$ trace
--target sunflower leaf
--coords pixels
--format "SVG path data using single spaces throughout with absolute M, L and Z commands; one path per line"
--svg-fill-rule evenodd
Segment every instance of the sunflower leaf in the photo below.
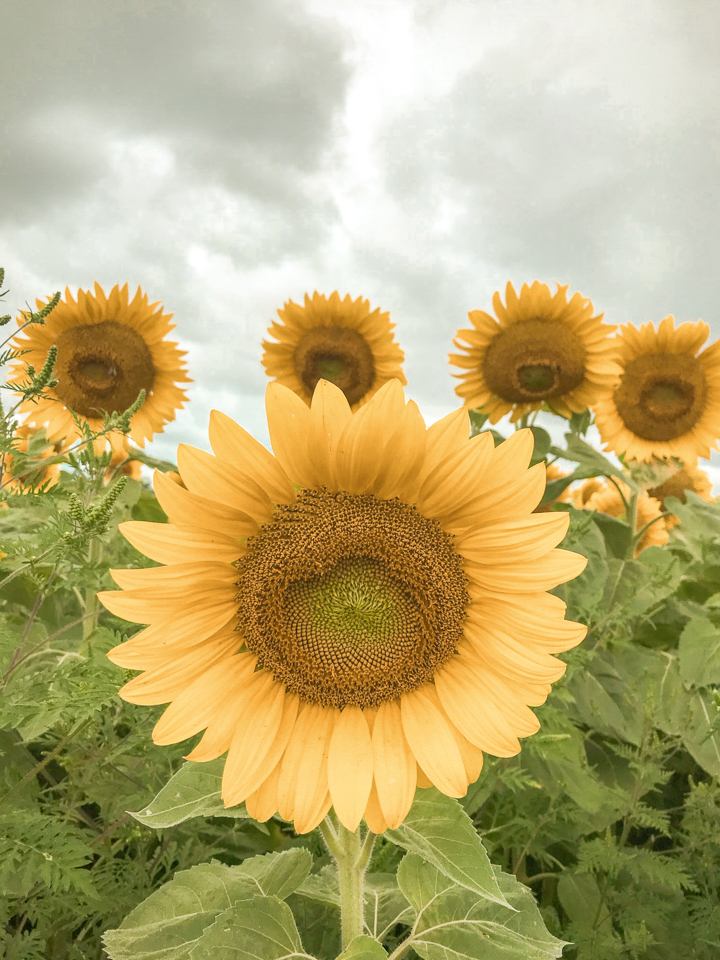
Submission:
M 296 848 L 284 852 L 250 858 L 238 866 L 227 866 L 215 860 L 177 873 L 175 877 L 135 908 L 117 929 L 107 931 L 104 935 L 105 948 L 112 960 L 185 960 L 211 954 L 194 952 L 217 921 L 222 923 L 249 902 L 262 913 L 262 903 L 269 901 L 279 904 L 302 883 L 312 866 L 312 856 L 306 849 Z M 293 915 L 284 904 L 283 916 Z M 257 957 L 272 956 L 258 953 Z
M 157 829 L 174 826 L 194 817 L 224 816 L 243 819 L 249 816 L 243 804 L 228 808 L 224 807 L 220 792 L 224 760 L 220 758 L 206 763 L 187 761 L 173 776 L 146 808 L 140 811 L 129 811 L 134 818 L 145 825 Z
M 707 617 L 697 617 L 687 623 L 682 632 L 679 643 L 679 660 L 680 674 L 683 681 L 692 686 L 704 686 L 720 683 L 720 631 Z
M 384 960 L 387 956 L 386 952 L 378 941 L 372 937 L 363 935 L 354 938 L 347 948 L 336 960 Z
M 523 960 L 550 960 L 561 956 L 565 942 L 557 939 L 547 931 L 531 891 L 498 867 L 493 867 L 494 877 L 507 903 L 506 907 L 479 897 L 472 891 L 453 883 L 434 866 L 409 853 L 402 861 L 398 870 L 398 883 L 415 910 L 417 918 L 407 942 L 424 960 L 445 960 L 449 955 L 458 960 L 474 960 L 478 957 L 488 960 L 505 960 L 513 956 Z
M 574 478 L 601 476 L 614 476 L 623 480 L 632 490 L 639 491 L 640 488 L 633 478 L 619 466 L 617 466 L 587 442 L 569 432 L 565 436 L 567 448 L 563 450 L 552 447 L 550 451 L 553 455 L 576 462 L 580 465 L 574 474 Z
M 304 952 L 292 912 L 287 904 L 275 897 L 256 896 L 250 899 L 240 901 L 220 915 L 212 925 L 208 927 L 188 955 L 191 960 L 215 960 L 219 957 L 232 957 L 236 960 L 289 960 L 293 958 L 308 958 L 308 954 Z
M 384 835 L 387 839 L 410 852 L 419 855 L 456 883 L 486 899 L 509 907 L 508 903 L 499 886 L 486 851 L 468 816 L 458 802 L 442 794 L 434 788 L 418 790 L 412 808 L 402 825 L 394 830 L 388 830 Z

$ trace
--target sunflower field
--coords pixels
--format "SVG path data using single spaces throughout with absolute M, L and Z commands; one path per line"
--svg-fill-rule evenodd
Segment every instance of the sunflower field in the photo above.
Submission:
M 405 391 L 404 356 L 389 316 L 363 299 L 317 294 L 283 305 L 264 345 L 269 450 L 220 410 L 210 414 L 207 451 L 180 443 L 175 463 L 157 460 L 144 449 L 187 402 L 188 369 L 163 306 L 126 286 L 56 294 L 1 322 L 3 386 L 0 480 L 0 956 L 9 960 L 410 960 L 667 960 L 720 958 L 720 504 L 701 465 L 720 439 L 720 341 L 705 347 L 710 331 L 704 322 L 610 326 L 583 295 L 536 282 L 493 295 L 493 313 L 474 309 L 453 343 L 458 409 L 429 427 Z

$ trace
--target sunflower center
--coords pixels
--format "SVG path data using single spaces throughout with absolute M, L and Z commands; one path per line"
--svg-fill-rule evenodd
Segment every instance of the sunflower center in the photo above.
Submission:
M 65 406 L 85 418 L 99 418 L 105 413 L 122 412 L 132 405 L 141 389 L 151 392 L 155 379 L 155 369 L 150 351 L 143 338 L 132 328 L 116 321 L 109 320 L 94 324 L 85 324 L 67 329 L 57 338 L 58 351 L 56 373 L 58 381 L 55 392 Z
M 577 387 L 584 380 L 586 351 L 580 339 L 566 323 L 536 318 L 515 323 L 505 328 L 492 339 L 483 357 L 482 370 L 485 381 L 495 395 L 511 403 L 518 403 L 548 400 L 565 395 Z
M 707 384 L 702 366 L 696 358 L 680 354 L 645 354 L 628 363 L 620 384 L 614 394 L 616 408 L 626 427 L 641 438 L 652 441 L 669 441 L 685 434 L 696 425 L 704 410 L 707 394 Z
M 300 338 L 293 355 L 295 372 L 311 397 L 320 378 L 329 380 L 341 389 L 351 405 L 357 403 L 373 386 L 375 379 L 375 367 L 372 351 L 367 341 L 358 331 L 340 326 L 321 326 L 310 329 Z
M 248 541 L 248 554 L 239 561 L 238 622 L 248 649 L 258 655 L 259 663 L 305 701 L 342 708 L 352 703 L 364 707 L 391 700 L 432 680 L 434 671 L 453 654 L 462 631 L 468 595 L 460 557 L 453 551 L 452 540 L 436 522 L 421 516 L 413 506 L 400 501 L 319 490 L 304 490 L 294 506 L 277 506 L 274 520 Z

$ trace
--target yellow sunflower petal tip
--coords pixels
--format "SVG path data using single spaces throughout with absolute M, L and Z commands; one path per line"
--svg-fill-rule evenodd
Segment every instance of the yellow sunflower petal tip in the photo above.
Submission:
M 479 309 L 468 313 L 474 329 L 458 331 L 454 343 L 463 353 L 450 355 L 450 362 L 465 372 L 455 375 L 460 381 L 455 390 L 469 408 L 482 408 L 493 424 L 510 412 L 513 423 L 525 414 L 547 405 L 564 417 L 582 411 L 617 382 L 620 371 L 614 360 L 615 347 L 608 337 L 616 328 L 602 323 L 602 314 L 594 316 L 592 303 L 577 292 L 567 300 L 568 287 L 558 284 L 554 295 L 546 284 L 535 281 L 530 285 L 524 283 L 518 296 L 511 282 L 507 284 L 505 306 L 498 291 L 492 296 L 496 319 Z
M 148 625 L 122 657 L 145 672 L 121 694 L 140 703 L 170 703 L 152 734 L 156 743 L 177 742 L 205 730 L 191 758 L 207 760 L 227 753 L 221 794 L 227 806 L 245 801 L 251 815 L 266 820 L 277 811 L 301 832 L 313 829 L 333 805 L 342 824 L 353 831 L 363 816 L 374 831 L 398 826 L 408 814 L 418 782 L 460 797 L 480 774 L 484 752 L 510 757 L 540 725 L 528 705 L 540 705 L 565 666 L 552 655 L 581 641 L 584 629 L 563 619 L 564 605 L 545 591 L 580 573 L 586 559 L 557 548 L 567 527 L 566 518 L 534 514 L 545 470 L 527 469 L 523 437 L 498 447 L 471 441 L 454 414 L 427 429 L 398 382 L 388 382 L 359 410 L 352 414 L 343 393 L 329 381 L 319 383 L 310 409 L 294 392 L 278 383 L 268 385 L 268 414 L 275 458 L 250 446 L 231 461 L 220 455 L 239 434 L 229 418 L 216 417 L 213 428 L 219 456 L 178 460 L 185 489 L 164 483 L 169 524 L 125 523 L 121 530 L 134 544 L 167 566 L 118 577 L 129 590 L 103 592 L 101 601 Z M 255 524 L 255 534 L 235 539 L 228 535 L 238 515 Z M 276 488 L 292 492 L 282 504 L 270 497 Z
M 304 307 L 289 300 L 278 312 L 281 323 L 273 322 L 267 331 L 275 341 L 263 341 L 264 351 L 262 361 L 268 375 L 291 389 L 309 405 L 318 381 L 324 378 L 340 387 L 353 409 L 366 403 L 388 379 L 395 377 L 406 383 L 402 368 L 404 356 L 392 333 L 394 327 L 387 312 L 371 311 L 369 301 L 361 297 L 354 300 L 348 295 L 342 300 L 336 290 L 329 298 L 315 291 L 312 297 L 305 293 Z

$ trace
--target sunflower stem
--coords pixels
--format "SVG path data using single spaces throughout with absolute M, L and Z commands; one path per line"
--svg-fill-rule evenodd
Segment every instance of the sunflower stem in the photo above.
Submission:
M 363 933 L 364 925 L 364 876 L 371 857 L 375 836 L 369 830 L 363 837 L 359 829 L 353 833 L 338 822 L 334 823 L 327 817 L 320 827 L 323 838 L 337 865 L 341 906 L 341 918 L 342 950 L 346 950 L 353 939 Z
M 637 521 L 638 492 L 633 490 L 628 507 L 626 516 L 630 529 L 630 541 L 627 548 L 626 559 L 634 559 L 636 547 L 639 537 L 636 531 Z
M 79 651 L 86 656 L 89 652 L 89 641 L 97 626 L 99 614 L 99 603 L 96 590 L 92 588 L 85 589 L 84 605 L 83 634 Z M 99 539 L 96 537 L 91 539 L 88 548 L 88 564 L 93 567 L 100 561 L 102 554 L 102 545 Z

